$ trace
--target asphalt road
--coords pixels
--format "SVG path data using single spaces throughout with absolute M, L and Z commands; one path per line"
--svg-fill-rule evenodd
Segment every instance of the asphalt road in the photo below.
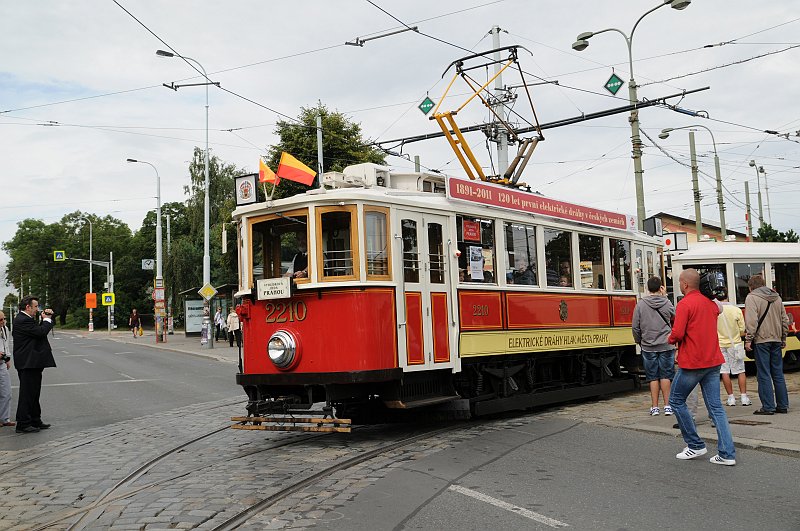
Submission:
M 52 424 L 52 428 L 33 434 L 16 434 L 13 427 L 0 428 L 0 450 L 14 450 L 26 448 L 86 429 L 141 417 L 190 405 L 226 398 L 247 400 L 235 381 L 235 365 L 193 355 L 116 342 L 105 338 L 83 338 L 57 331 L 50 339 L 57 367 L 44 370 L 41 400 L 43 421 Z M 11 369 L 13 393 L 12 420 L 15 413 L 18 395 L 18 382 L 16 370 Z
M 681 438 L 609 428 L 558 418 L 521 421 L 517 427 L 495 432 L 401 466 L 361 494 L 351 504 L 339 509 L 341 518 L 318 525 L 325 528 L 354 530 L 407 529 L 477 530 L 490 529 L 558 529 L 563 527 L 592 530 L 655 529 L 800 530 L 800 510 L 795 502 L 797 458 L 739 449 L 735 468 L 712 465 L 707 459 L 717 451 L 712 445 L 707 455 L 692 461 L 679 461 L 673 456 L 684 447 Z

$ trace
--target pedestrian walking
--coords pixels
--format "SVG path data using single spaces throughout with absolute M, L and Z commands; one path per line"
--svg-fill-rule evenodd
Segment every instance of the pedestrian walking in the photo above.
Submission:
M 745 301 L 745 349 L 753 352 L 757 369 L 758 391 L 761 407 L 753 413 L 759 415 L 770 415 L 788 412 L 788 393 L 783 371 L 782 349 L 785 348 L 789 324 L 789 320 L 780 296 L 773 289 L 766 287 L 764 277 L 760 275 L 753 275 L 748 281 L 749 292 Z
M 660 415 L 659 400 L 659 390 L 663 398 L 665 415 L 673 415 L 673 408 L 668 404 L 671 382 L 674 376 L 675 347 L 667 342 L 672 330 L 671 323 L 676 311 L 666 295 L 666 291 L 660 278 L 654 275 L 647 282 L 649 296 L 642 298 L 635 307 L 632 322 L 632 331 L 635 342 L 640 346 L 646 377 L 650 389 L 651 399 L 650 416 Z
M 216 341 L 219 341 L 221 336 L 225 336 L 226 321 L 225 317 L 223 317 L 221 308 L 217 308 L 214 318 L 214 322 L 216 327 L 215 338 Z
M 11 411 L 12 390 L 10 373 L 12 350 L 10 333 L 6 325 L 6 317 L 4 312 L 0 311 L 0 425 L 7 427 L 15 426 L 15 422 L 11 421 L 10 415 Z
M 751 402 L 747 394 L 745 366 L 744 362 L 745 356 L 744 344 L 742 338 L 745 333 L 745 323 L 742 311 L 735 305 L 728 301 L 728 291 L 725 287 L 717 296 L 717 300 L 722 303 L 723 311 L 718 317 L 717 330 L 720 347 L 725 361 L 721 367 L 722 381 L 727 394 L 726 406 L 736 406 L 736 401 L 733 391 L 731 376 L 736 376 L 740 393 L 740 401 L 742 406 L 750 406 Z
M 241 332 L 239 319 L 237 314 L 232 307 L 227 317 L 227 321 L 228 337 L 230 346 L 233 347 L 234 340 L 236 341 L 237 347 L 241 347 Z
M 129 326 L 132 332 L 134 338 L 136 338 L 138 334 L 141 327 L 141 320 L 140 316 L 135 308 L 133 308 L 131 313 L 129 317 Z
M 710 463 L 730 466 L 735 464 L 735 448 L 726 413 L 720 401 L 720 368 L 724 360 L 716 333 L 718 317 L 722 310 L 718 302 L 705 297 L 699 290 L 700 276 L 696 270 L 690 268 L 681 272 L 679 279 L 680 291 L 685 295 L 677 306 L 673 329 L 667 342 L 678 346 L 677 361 L 679 368 L 674 378 L 669 401 L 675 413 L 683 439 L 687 445 L 675 458 L 683 460 L 693 459 L 707 453 L 705 442 L 697 434 L 695 422 L 686 405 L 687 397 L 696 386 L 700 385 L 706 407 L 716 427 L 719 453 L 710 459 Z
M 16 433 L 34 433 L 51 426 L 43 422 L 41 416 L 40 398 L 43 369 L 56 366 L 47 335 L 53 327 L 52 317 L 54 313 L 49 307 L 42 312 L 42 321 L 38 321 L 39 302 L 37 297 L 27 296 L 20 301 L 20 313 L 14 318 L 12 336 L 14 348 L 13 360 L 19 379 L 19 397 L 16 415 Z

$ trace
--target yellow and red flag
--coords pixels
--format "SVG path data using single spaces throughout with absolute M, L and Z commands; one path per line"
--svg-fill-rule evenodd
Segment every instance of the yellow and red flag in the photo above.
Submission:
M 282 152 L 277 172 L 277 177 L 304 184 L 308 186 L 311 186 L 317 173 L 288 153 Z
M 280 180 L 270 168 L 264 163 L 263 159 L 259 159 L 259 182 L 264 183 L 270 182 L 275 186 L 277 186 Z

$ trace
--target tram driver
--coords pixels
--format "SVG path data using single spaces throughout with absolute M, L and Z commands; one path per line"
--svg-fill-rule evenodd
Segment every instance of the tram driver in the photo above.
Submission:
M 293 278 L 308 278 L 308 265 L 307 244 L 302 238 L 298 243 L 298 250 L 292 260 L 292 264 L 285 276 L 289 276 Z

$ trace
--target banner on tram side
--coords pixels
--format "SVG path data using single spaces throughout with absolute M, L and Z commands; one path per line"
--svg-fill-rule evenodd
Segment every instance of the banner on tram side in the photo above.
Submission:
M 514 211 L 542 215 L 562 219 L 581 222 L 594 225 L 632 231 L 637 229 L 636 217 L 555 200 L 538 195 L 519 191 L 495 185 L 463 179 L 447 177 L 447 197 L 451 199 L 499 207 Z

